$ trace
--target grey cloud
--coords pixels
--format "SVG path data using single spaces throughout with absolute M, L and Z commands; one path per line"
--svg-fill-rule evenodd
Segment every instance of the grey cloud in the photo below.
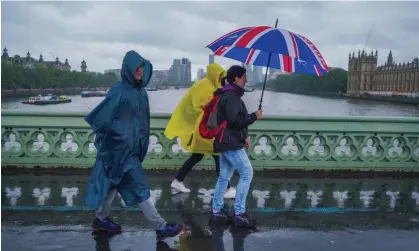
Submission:
M 233 29 L 245 26 L 274 25 L 275 19 L 279 17 L 279 26 L 305 35 L 315 43 L 327 61 L 334 65 L 346 68 L 348 52 L 363 46 L 372 24 L 376 24 L 367 47 L 379 49 L 380 61 L 384 60 L 391 48 L 395 52 L 396 61 L 410 60 L 419 54 L 419 25 L 419 18 L 416 14 L 419 4 L 415 2 L 40 2 L 2 2 L 2 45 L 8 45 L 11 54 L 23 54 L 29 49 L 35 53 L 46 53 L 50 51 L 63 57 L 68 56 L 71 63 L 78 68 L 79 62 L 84 59 L 89 62 L 90 69 L 101 71 L 108 68 L 118 67 L 125 49 L 140 49 L 153 61 L 157 68 L 168 68 L 174 57 L 189 56 L 194 66 L 193 72 L 207 63 L 209 50 L 204 47 L 216 38 Z M 229 64 L 235 61 L 219 59 L 218 62 Z
M 49 5 L 53 6 L 66 18 L 72 18 L 70 17 L 86 14 L 93 5 L 94 7 L 94 2 L 84 1 L 76 2 L 72 2 L 59 1 L 55 2 L 48 2 Z

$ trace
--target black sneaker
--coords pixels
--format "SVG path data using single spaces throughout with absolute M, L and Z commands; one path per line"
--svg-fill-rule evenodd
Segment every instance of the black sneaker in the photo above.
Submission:
M 254 228 L 256 225 L 256 220 L 246 214 L 242 214 L 238 215 L 234 215 L 233 221 L 233 225 L 237 227 L 239 227 Z
M 184 230 L 185 226 L 184 224 L 166 224 L 166 225 L 163 229 L 159 230 L 156 230 L 156 234 L 158 242 L 159 241 L 163 240 L 166 238 L 170 237 L 174 237 L 181 233 Z
M 92 226 L 93 229 L 96 230 L 102 230 L 107 231 L 113 233 L 120 233 L 122 230 L 121 225 L 120 225 L 116 223 L 109 217 L 105 218 L 106 219 L 101 220 L 97 218 L 93 221 Z
M 212 222 L 227 221 L 229 220 L 229 217 L 227 213 L 223 210 L 219 211 L 221 212 L 214 213 L 213 211 L 210 212 L 209 217 L 209 223 L 211 224 Z

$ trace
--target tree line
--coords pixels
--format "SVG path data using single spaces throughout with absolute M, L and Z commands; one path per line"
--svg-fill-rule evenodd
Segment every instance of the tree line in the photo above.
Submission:
M 312 75 L 302 74 L 280 75 L 275 79 L 267 82 L 266 87 L 272 90 L 280 92 L 294 93 L 303 94 L 321 94 L 342 93 L 346 93 L 347 87 L 347 71 L 340 68 L 334 68 L 329 73 L 324 76 L 320 77 Z
M 103 73 L 89 72 L 67 71 L 51 67 L 36 65 L 32 68 L 26 68 L 16 64 L 2 60 L 1 69 L 1 90 L 26 89 L 60 88 L 75 88 L 79 87 L 86 88 L 109 87 L 115 83 L 120 78 L 116 74 L 112 73 L 101 74 Z
M 20 65 L 8 62 L 2 60 L 1 69 L 1 87 L 3 90 L 24 89 L 62 88 L 85 88 L 108 87 L 112 86 L 120 78 L 115 73 L 109 73 L 104 74 L 93 72 L 66 71 L 51 67 L 36 65 L 32 68 L 25 68 Z M 268 81 L 266 85 L 269 89 L 280 92 L 308 94 L 346 93 L 347 77 L 347 71 L 340 68 L 335 68 L 329 73 L 322 77 L 304 74 L 279 75 L 276 79 Z

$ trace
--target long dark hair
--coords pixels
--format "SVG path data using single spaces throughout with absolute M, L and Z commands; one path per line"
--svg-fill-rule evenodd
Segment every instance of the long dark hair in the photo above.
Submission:
M 226 77 L 222 77 L 220 81 L 221 86 L 224 87 L 226 85 L 227 77 L 225 76 Z

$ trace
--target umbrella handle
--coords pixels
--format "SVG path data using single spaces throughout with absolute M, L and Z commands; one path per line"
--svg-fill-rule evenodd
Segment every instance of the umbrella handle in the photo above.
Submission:
M 261 96 L 259 107 L 259 111 L 260 110 L 262 109 L 262 105 L 264 93 L 266 83 L 267 79 L 268 72 L 270 64 L 271 57 L 271 53 L 269 53 L 267 66 L 266 69 L 264 80 Z M 276 19 L 275 28 L 277 28 L 278 22 L 278 18 Z

